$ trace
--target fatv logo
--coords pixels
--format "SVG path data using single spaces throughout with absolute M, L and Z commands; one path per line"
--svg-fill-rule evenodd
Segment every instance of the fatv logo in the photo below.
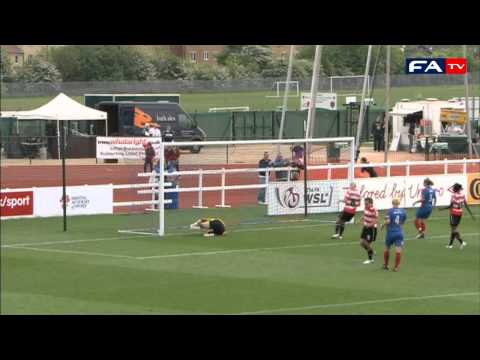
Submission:
M 459 75 L 467 73 L 467 58 L 410 58 L 406 60 L 406 74 L 442 74 Z

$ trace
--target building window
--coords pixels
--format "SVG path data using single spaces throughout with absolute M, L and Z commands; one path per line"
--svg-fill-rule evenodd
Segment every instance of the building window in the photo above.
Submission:
M 191 60 L 192 62 L 196 62 L 197 60 L 197 53 L 196 51 L 192 51 L 190 54 L 191 56 Z
M 33 55 L 29 54 L 31 55 L 28 55 L 27 62 L 30 63 L 32 62 Z
M 204 51 L 203 54 L 203 59 L 204 61 L 208 61 L 209 59 L 209 53 L 208 51 Z
M 15 55 L 15 63 L 18 63 L 19 62 L 18 57 L 18 55 Z

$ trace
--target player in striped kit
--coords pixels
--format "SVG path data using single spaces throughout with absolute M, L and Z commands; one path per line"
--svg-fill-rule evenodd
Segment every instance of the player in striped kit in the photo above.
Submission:
M 425 237 L 426 227 L 425 220 L 429 218 L 436 203 L 436 191 L 433 187 L 432 189 L 433 183 L 429 178 L 425 178 L 423 183 L 424 187 L 421 192 L 421 199 L 416 201 L 411 205 L 415 206 L 418 202 L 422 204 L 416 213 L 415 226 L 418 232 L 416 237 L 417 239 Z
M 461 218 L 463 214 L 463 204 L 471 215 L 473 219 L 475 219 L 466 201 L 466 197 L 462 191 L 463 189 L 462 184 L 456 183 L 448 190 L 452 192 L 451 201 L 449 206 L 441 209 L 440 210 L 450 209 L 450 222 L 451 230 L 450 243 L 445 247 L 449 248 L 453 248 L 453 243 L 456 237 L 460 243 L 460 249 L 462 249 L 468 244 L 460 238 L 460 234 L 457 230 L 459 223 L 460 225 Z
M 363 264 L 369 264 L 374 262 L 373 256 L 374 252 L 372 246 L 373 242 L 376 240 L 377 232 L 378 215 L 378 211 L 373 205 L 373 198 L 364 198 L 365 206 L 363 218 L 364 224 L 361 235 L 361 240 L 360 244 L 367 252 L 368 256 L 368 260 L 364 261 Z
M 353 218 L 356 212 L 356 208 L 360 205 L 361 197 L 360 192 L 358 191 L 354 182 L 351 182 L 349 188 L 346 193 L 343 201 L 345 204 L 343 211 L 339 215 L 336 222 L 335 234 L 330 237 L 333 239 L 337 238 L 342 239 L 343 234 L 345 226 L 344 224 L 349 221 Z

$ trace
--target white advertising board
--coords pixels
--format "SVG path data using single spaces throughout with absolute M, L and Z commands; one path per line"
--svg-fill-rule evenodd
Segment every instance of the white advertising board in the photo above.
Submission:
M 303 181 L 296 181 L 294 182 L 273 182 L 269 183 L 267 192 L 268 200 L 268 215 L 279 215 L 304 214 L 304 185 Z M 338 200 L 343 199 L 343 195 L 346 190 L 341 188 L 348 186 L 348 181 L 309 181 L 307 188 L 307 201 L 309 213 L 324 213 L 337 212 L 340 210 Z
M 96 146 L 96 159 L 102 159 L 137 160 L 145 158 L 145 150 L 143 145 L 149 142 L 152 144 L 155 150 L 156 154 L 158 154 L 161 141 L 161 137 L 97 137 Z
M 113 187 L 110 183 L 109 185 L 75 186 L 70 186 L 66 188 L 67 200 L 67 215 L 113 214 Z M 63 216 L 62 191 L 62 187 L 42 187 L 34 189 L 35 198 L 34 207 L 34 215 L 40 217 L 59 216 Z
M 399 198 L 401 202 L 401 207 L 408 208 L 414 207 L 413 203 L 420 198 L 424 180 L 426 176 L 400 176 L 385 178 L 366 178 L 356 179 L 357 187 L 360 191 L 362 199 L 369 197 L 373 198 L 375 207 L 380 210 L 388 209 L 392 207 L 391 203 L 393 198 Z M 271 182 L 268 186 L 268 215 L 287 215 L 304 213 L 304 185 L 302 180 L 294 182 Z M 308 213 L 332 213 L 339 212 L 343 207 L 343 203 L 339 203 L 343 198 L 348 185 L 348 181 L 342 180 L 309 181 L 307 190 L 308 198 Z M 433 188 L 436 189 L 437 205 L 446 207 L 450 202 L 451 194 L 448 190 L 456 181 L 467 189 L 467 177 L 462 174 L 452 174 L 450 175 L 432 175 L 428 177 L 434 182 Z M 364 206 L 363 201 L 358 210 L 363 210 Z M 420 207 L 419 203 L 415 207 Z
M 316 103 L 315 104 L 316 108 L 320 108 L 330 110 L 337 110 L 337 93 L 317 93 Z M 301 102 L 300 106 L 301 110 L 307 110 L 309 107 L 311 99 L 311 93 L 301 93 Z
M 387 209 L 391 207 L 391 202 L 393 198 L 399 198 L 401 201 L 401 206 L 407 208 L 413 207 L 413 203 L 420 198 L 424 180 L 427 176 L 408 176 L 410 177 L 398 176 L 400 177 L 380 178 L 364 178 L 355 180 L 363 198 L 368 197 L 372 198 L 377 209 Z M 450 204 L 451 193 L 447 190 L 456 182 L 460 183 L 465 189 L 467 186 L 467 180 L 465 175 L 461 174 L 453 174 L 449 175 L 432 175 L 428 176 L 434 183 L 433 188 L 436 189 L 437 205 L 446 206 Z M 415 207 L 420 207 L 418 203 Z

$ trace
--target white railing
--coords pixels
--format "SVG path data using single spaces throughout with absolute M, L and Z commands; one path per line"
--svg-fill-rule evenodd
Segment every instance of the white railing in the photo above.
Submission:
M 198 204 L 193 208 L 206 208 L 203 204 L 203 191 L 221 191 L 221 204 L 215 206 L 220 207 L 229 207 L 225 202 L 225 192 L 232 190 L 257 189 L 268 188 L 269 177 L 272 172 L 287 171 L 289 177 L 291 171 L 298 171 L 298 167 L 290 167 L 248 168 L 226 169 L 206 169 L 193 170 L 170 172 L 165 176 L 192 175 L 197 175 L 199 187 L 164 189 L 164 193 L 175 192 L 198 192 Z M 462 174 L 467 174 L 467 164 L 480 164 L 480 159 L 465 159 L 453 160 L 419 161 L 389 162 L 360 164 L 355 164 L 354 168 L 371 167 L 386 167 L 387 177 L 391 177 L 391 167 L 405 166 L 406 170 L 406 176 L 410 176 L 412 166 L 431 165 L 443 165 L 443 173 L 448 175 L 448 166 L 457 164 L 462 166 Z M 260 172 L 267 172 L 265 184 L 243 185 L 226 185 L 226 174 L 247 173 L 257 173 Z M 308 167 L 309 170 L 327 170 L 327 180 L 332 180 L 332 169 L 349 169 L 350 164 L 329 164 L 325 165 L 313 165 Z M 203 177 L 207 175 L 221 175 L 222 181 L 220 186 L 203 186 Z M 159 191 L 155 189 L 137 191 L 140 194 L 154 194 Z M 138 176 L 143 177 L 151 177 L 153 173 L 139 173 Z M 155 185 L 150 183 L 149 186 L 153 188 Z M 114 185 L 115 188 L 119 185 Z M 268 199 L 266 193 L 266 200 Z

